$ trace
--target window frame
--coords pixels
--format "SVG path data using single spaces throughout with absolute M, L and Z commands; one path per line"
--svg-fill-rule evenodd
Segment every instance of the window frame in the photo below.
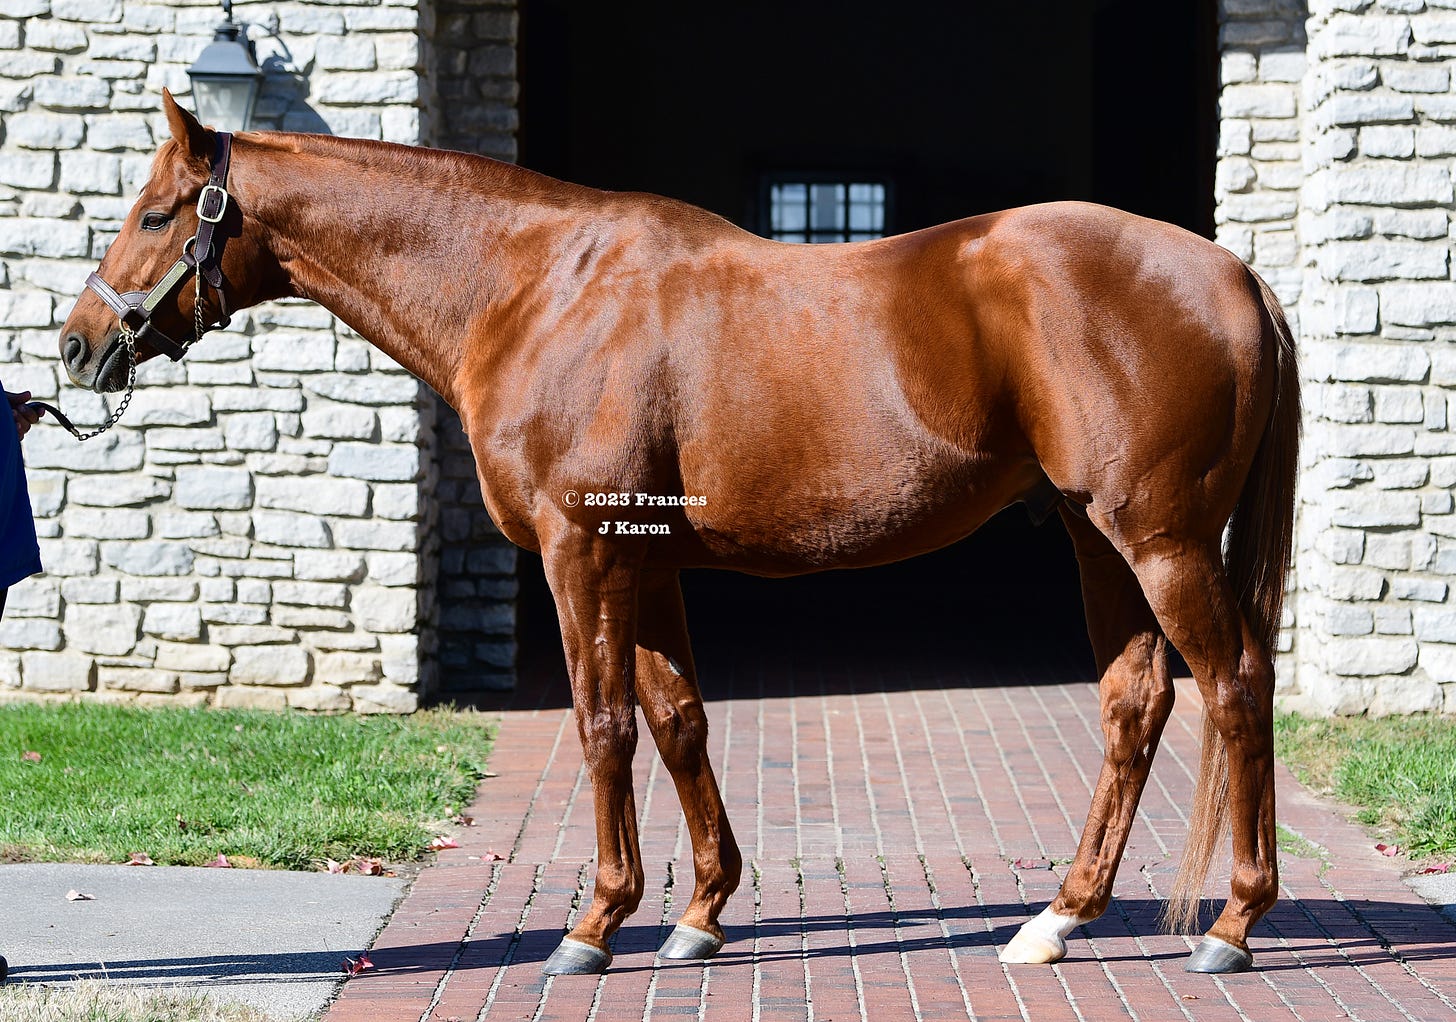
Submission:
M 895 233 L 895 189 L 893 179 L 884 173 L 864 172 L 822 171 L 772 171 L 759 174 L 757 193 L 756 233 L 771 240 L 784 240 L 775 237 L 772 221 L 773 213 L 772 191 L 775 186 L 789 184 L 803 184 L 807 186 L 835 184 L 847 187 L 854 185 L 878 185 L 884 190 L 884 212 L 882 228 L 877 237 L 889 237 Z M 833 241 L 811 241 L 809 235 L 831 232 L 815 231 L 806 223 L 805 231 L 787 233 L 804 233 L 805 241 L 783 241 L 787 244 L 818 244 L 849 243 L 849 235 L 871 232 L 850 230 L 846 216 L 846 226 Z

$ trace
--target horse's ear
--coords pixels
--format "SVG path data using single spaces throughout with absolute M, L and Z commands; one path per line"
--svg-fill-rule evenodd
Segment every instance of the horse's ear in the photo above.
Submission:
M 173 137 L 181 148 L 194 159 L 205 163 L 211 160 L 214 148 L 213 132 L 199 123 L 195 117 L 180 106 L 171 95 L 170 91 L 163 88 L 163 106 Z

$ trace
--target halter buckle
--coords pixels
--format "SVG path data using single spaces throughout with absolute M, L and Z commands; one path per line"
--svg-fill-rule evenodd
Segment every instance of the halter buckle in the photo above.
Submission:
M 216 184 L 208 183 L 203 188 L 199 196 L 197 208 L 197 214 L 200 220 L 215 224 L 220 222 L 227 208 L 229 196 L 224 188 Z M 215 197 L 216 207 L 215 212 L 209 212 L 209 199 Z

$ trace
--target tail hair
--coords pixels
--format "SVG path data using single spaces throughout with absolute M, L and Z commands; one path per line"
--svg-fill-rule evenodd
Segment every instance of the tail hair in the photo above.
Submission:
M 1275 401 L 1231 523 L 1225 563 L 1243 618 L 1270 656 L 1275 654 L 1292 551 L 1301 409 L 1295 340 L 1277 297 L 1260 275 L 1248 268 L 1249 279 L 1256 286 L 1274 336 Z M 1189 933 L 1197 927 L 1201 892 L 1215 852 L 1222 843 L 1228 824 L 1228 761 L 1225 743 L 1205 710 L 1200 767 L 1188 840 L 1165 910 L 1165 924 L 1175 932 Z

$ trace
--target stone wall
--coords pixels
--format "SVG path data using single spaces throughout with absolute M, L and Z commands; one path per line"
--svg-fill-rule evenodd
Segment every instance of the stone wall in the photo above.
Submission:
M 1456 382 L 1456 296 L 1450 256 L 1453 158 L 1456 154 L 1456 1 L 1444 0 L 1315 0 L 1308 5 L 1268 0 L 1224 0 L 1222 143 L 1219 173 L 1220 241 L 1251 261 L 1273 283 L 1298 322 L 1306 412 L 1296 556 L 1280 688 L 1287 704 L 1329 713 L 1456 711 L 1456 614 L 1450 604 L 1450 580 L 1456 572 L 1456 526 L 1451 489 L 1456 482 L 1456 447 L 1448 412 Z M 1259 151 L 1259 134 L 1277 134 L 1277 146 Z M 1298 125 L 1298 161 L 1294 163 L 1290 125 Z
M 24 445 L 47 573 L 13 589 L 0 630 L 0 694 L 407 712 L 432 685 L 436 670 L 440 452 L 437 397 L 320 307 L 281 301 L 238 315 L 228 330 L 209 335 L 182 364 L 155 359 L 139 372 L 138 391 L 120 427 L 84 445 L 42 423 Z M 103 421 L 102 399 L 60 383 L 56 333 L 89 272 L 119 227 L 166 131 L 159 90 L 188 95 L 186 68 L 210 39 L 221 10 L 215 3 L 145 4 L 129 0 L 0 0 L 0 379 L 60 404 L 80 423 Z M 432 79 L 425 66 L 438 26 L 433 5 L 353 3 L 239 3 L 234 17 L 249 22 L 267 73 L 254 124 L 416 143 L 434 138 Z M 483 661 L 496 682 L 508 673 L 505 651 L 487 648 Z M 457 34 L 453 44 L 469 52 L 470 38 Z M 500 559 L 479 566 L 499 574 Z

